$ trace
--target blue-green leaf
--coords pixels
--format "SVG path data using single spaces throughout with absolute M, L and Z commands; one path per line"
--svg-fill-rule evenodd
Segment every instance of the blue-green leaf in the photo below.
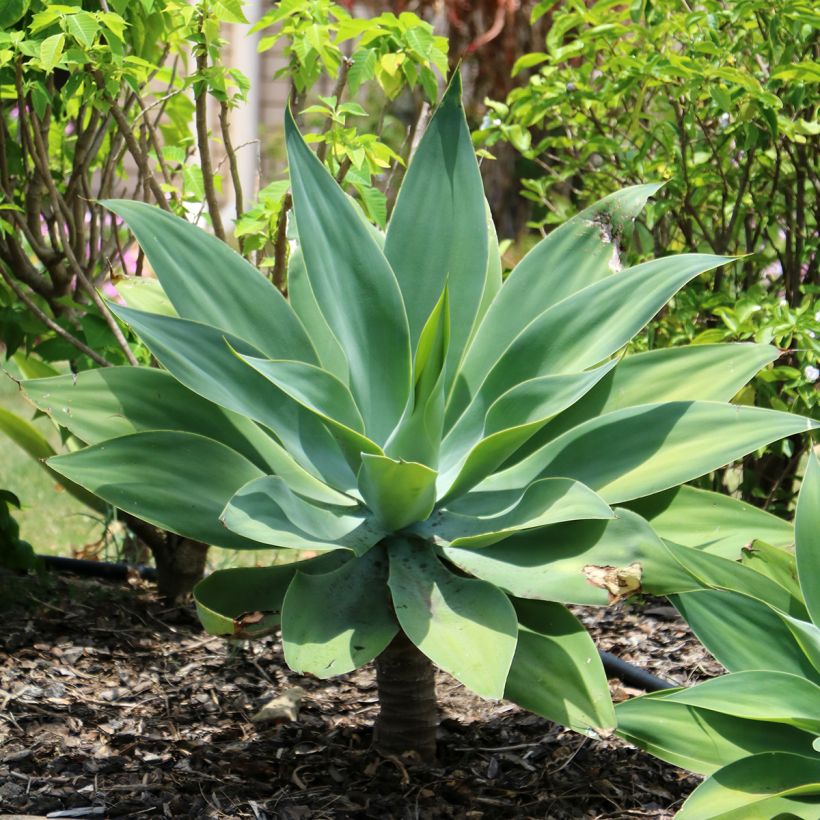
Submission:
M 389 545 L 390 567 L 389 585 L 397 618 L 403 630 L 414 644 L 435 663 L 482 697 L 501 699 L 517 643 L 517 616 L 508 598 L 492 584 L 455 575 L 443 566 L 428 544 L 392 538 Z

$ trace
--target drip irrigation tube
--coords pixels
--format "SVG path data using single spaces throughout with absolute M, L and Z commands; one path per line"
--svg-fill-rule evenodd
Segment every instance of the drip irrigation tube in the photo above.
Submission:
M 68 572 L 84 576 L 104 578 L 110 580 L 127 580 L 128 575 L 136 572 L 143 580 L 156 581 L 156 570 L 152 567 L 122 563 L 112 563 L 45 555 L 39 557 L 49 569 L 59 572 Z M 606 672 L 608 676 L 617 678 L 627 685 L 650 692 L 674 688 L 678 685 L 657 677 L 607 652 L 598 650 Z
M 113 563 L 82 559 L 77 559 L 47 555 L 39 555 L 38 557 L 48 568 L 58 572 L 68 572 L 83 576 L 104 578 L 108 580 L 128 580 L 129 574 L 136 573 L 144 580 L 156 581 L 156 572 L 155 568 L 142 565 L 134 565 L 123 563 Z

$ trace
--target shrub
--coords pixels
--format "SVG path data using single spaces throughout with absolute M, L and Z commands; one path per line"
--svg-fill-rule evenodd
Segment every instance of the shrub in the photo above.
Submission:
M 695 253 L 654 260 L 617 273 L 614 240 L 658 186 L 629 187 L 581 213 L 535 248 L 501 285 L 501 266 L 455 78 L 431 121 L 408 170 L 385 236 L 373 229 L 304 142 L 291 117 L 286 124 L 298 249 L 291 257 L 289 300 L 227 246 L 167 213 L 131 201 L 107 203 L 134 230 L 175 311 L 175 316 L 112 306 L 166 369 L 114 368 L 25 383 L 30 399 L 92 446 L 49 461 L 54 469 L 124 510 L 190 538 L 236 548 L 281 547 L 320 554 L 287 565 L 215 572 L 195 590 L 201 620 L 216 635 L 253 636 L 281 627 L 287 664 L 320 677 L 342 674 L 376 658 L 382 709 L 376 733 L 380 749 L 434 754 L 435 706 L 431 660 L 482 696 L 512 700 L 581 731 L 602 731 L 614 724 L 605 675 L 591 639 L 562 603 L 600 603 L 640 590 L 665 594 L 711 585 L 731 561 L 707 553 L 705 572 L 684 571 L 675 545 L 666 545 L 637 513 L 613 506 L 650 496 L 720 466 L 765 443 L 816 426 L 806 418 L 725 403 L 776 351 L 765 345 L 700 345 L 621 358 L 619 351 L 686 281 L 731 259 Z M 691 494 L 666 504 L 693 507 Z M 721 500 L 735 514 L 738 502 Z

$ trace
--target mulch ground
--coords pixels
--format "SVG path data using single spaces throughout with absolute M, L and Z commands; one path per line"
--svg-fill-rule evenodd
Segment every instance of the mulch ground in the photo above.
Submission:
M 42 582 L 0 575 L 0 604 L 3 626 L 0 641 L 0 812 L 41 817 L 240 818 L 298 820 L 332 818 L 670 818 L 699 780 L 679 769 L 666 765 L 614 738 L 593 741 L 505 703 L 484 702 L 443 673 L 437 681 L 442 713 L 437 766 L 423 766 L 410 759 L 382 758 L 371 751 L 371 728 L 378 706 L 371 668 L 327 682 L 296 675 L 284 666 L 279 647 L 271 640 L 235 646 L 203 634 L 191 607 L 166 608 L 147 585 L 132 587 L 63 577 Z M 577 609 L 601 647 L 668 680 L 686 684 L 721 672 L 719 666 L 705 653 L 673 610 L 660 600 L 637 605 L 620 605 L 605 609 Z M 297 685 L 305 690 L 297 720 L 275 724 L 250 721 L 262 704 Z M 612 680 L 613 695 L 617 700 L 640 693 Z

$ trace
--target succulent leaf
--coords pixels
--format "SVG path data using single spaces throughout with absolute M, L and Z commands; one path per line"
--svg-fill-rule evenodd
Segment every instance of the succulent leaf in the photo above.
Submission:
M 236 356 L 236 352 L 261 358 L 261 353 L 240 339 L 203 324 L 187 320 L 135 311 L 119 306 L 111 306 L 112 311 L 135 330 L 161 364 L 182 384 L 210 401 L 245 416 L 270 428 L 298 463 L 308 471 L 343 492 L 355 488 L 355 477 L 333 436 L 314 415 L 300 406 L 263 376 L 249 367 Z
M 311 363 L 316 361 L 316 352 L 304 328 L 290 305 L 268 279 L 225 243 L 175 215 L 138 201 L 124 200 L 108 200 L 101 203 L 125 221 L 133 232 L 158 278 L 166 295 L 180 317 L 204 323 L 238 336 L 256 347 L 270 358 L 294 359 Z
M 243 456 L 220 443 L 196 434 L 177 431 L 148 431 L 107 440 L 77 452 L 50 458 L 47 463 L 55 471 L 99 496 L 109 503 L 155 525 L 192 539 L 235 549 L 260 549 L 260 543 L 230 532 L 219 524 L 219 514 L 237 487 L 262 475 L 262 471 Z
M 352 559 L 352 553 L 346 550 L 337 550 L 304 560 L 265 567 L 242 567 L 215 571 L 202 580 L 196 587 L 195 601 L 199 617 L 205 629 L 211 634 L 237 638 L 260 637 L 271 633 L 280 625 L 282 606 L 286 592 L 296 573 L 328 573 Z
M 301 497 L 292 491 L 280 476 L 262 476 L 249 481 L 228 500 L 219 519 L 229 531 L 263 544 L 302 550 L 333 550 L 341 547 L 349 549 L 358 554 L 363 554 L 385 534 L 365 511 L 323 505 Z
M 433 662 L 480 695 L 489 698 L 501 698 L 517 642 L 517 620 L 514 608 L 505 594 L 488 582 L 458 576 L 445 567 L 428 544 L 394 537 L 389 544 L 390 571 L 389 584 L 398 621 L 405 633 Z
M 474 493 L 446 505 L 414 530 L 434 542 L 454 547 L 472 548 L 489 546 L 520 532 L 562 522 L 589 519 L 607 519 L 615 516 L 603 499 L 584 485 L 569 479 L 551 478 L 533 482 L 522 492 L 504 492 Z
M 344 350 L 349 364 L 350 386 L 370 437 L 380 445 L 386 441 L 404 411 L 411 390 L 411 354 L 407 316 L 398 283 L 387 260 L 348 198 L 306 144 L 288 111 L 285 122 L 285 128 L 297 229 L 311 286 L 322 314 Z
M 816 451 L 812 450 L 809 455 L 806 471 L 798 500 L 795 516 L 796 544 L 796 558 L 799 582 L 808 609 L 814 624 L 820 625 L 820 461 Z
M 520 331 L 541 313 L 579 290 L 613 274 L 620 264 L 612 264 L 617 258 L 617 242 L 626 228 L 643 208 L 646 202 L 661 186 L 653 184 L 630 187 L 609 196 L 569 220 L 538 243 L 512 271 L 485 315 L 465 356 L 459 378 L 466 385 L 479 383 L 495 362 L 500 352 L 506 349 Z
M 437 473 L 423 464 L 392 459 L 388 457 L 363 453 L 361 466 L 358 477 L 358 486 L 362 497 L 381 527 L 387 532 L 400 530 L 416 522 L 425 520 L 432 512 L 435 502 L 435 485 Z
M 461 77 L 455 73 L 439 106 L 428 124 L 403 181 L 386 234 L 385 253 L 396 274 L 407 310 L 412 349 L 416 349 L 422 330 L 446 282 L 450 292 L 452 342 L 447 355 L 448 386 L 460 360 L 473 327 L 485 287 L 488 268 L 487 226 L 482 182 L 461 101 Z
M 582 733 L 601 732 L 615 727 L 615 716 L 609 692 L 607 677 L 595 644 L 583 625 L 564 607 L 558 603 L 515 599 L 514 604 L 519 623 L 517 646 L 506 685 L 504 697 L 531 711 Z
M 362 557 L 352 560 L 332 572 L 316 574 L 297 572 L 287 591 L 282 610 L 282 636 L 285 660 L 294 671 L 310 673 L 322 679 L 349 672 L 372 660 L 390 643 L 398 629 L 386 586 L 388 574 L 388 557 L 384 551 L 372 550 Z M 316 606 L 317 601 L 323 601 L 321 608 Z
M 609 503 L 617 503 L 652 494 L 693 479 L 724 465 L 766 444 L 792 434 L 807 432 L 820 426 L 810 419 L 761 408 L 696 401 L 640 405 L 619 410 L 591 419 L 568 431 L 514 465 L 485 480 L 477 489 L 512 489 L 525 486 L 537 478 L 560 476 L 575 478 L 599 493 Z
M 740 558 L 742 548 L 757 538 L 780 548 L 794 543 L 794 529 L 789 523 L 765 511 L 727 495 L 698 489 L 686 485 L 628 502 L 624 505 L 645 518 L 661 538 L 690 547 L 694 547 L 732 559 Z M 779 554 L 787 554 L 778 549 Z

